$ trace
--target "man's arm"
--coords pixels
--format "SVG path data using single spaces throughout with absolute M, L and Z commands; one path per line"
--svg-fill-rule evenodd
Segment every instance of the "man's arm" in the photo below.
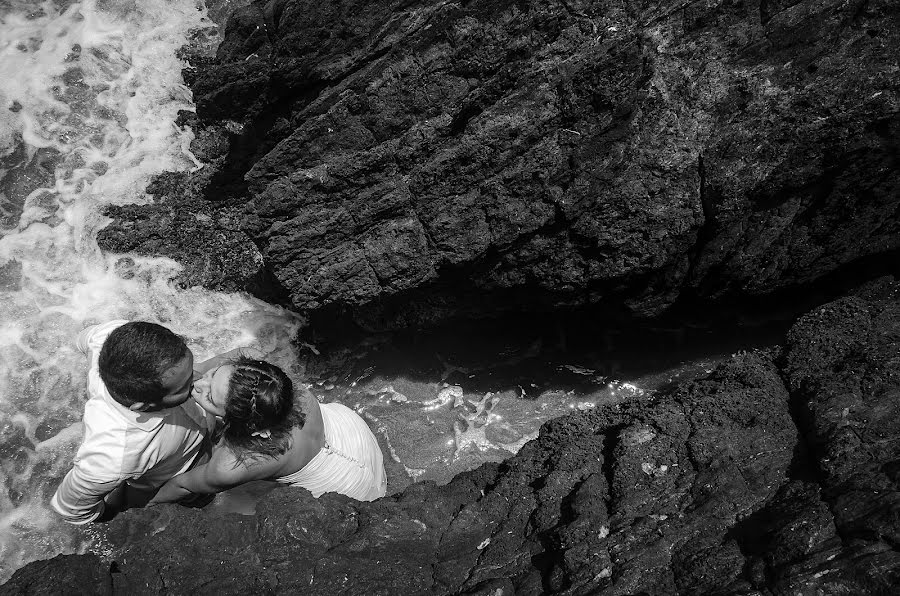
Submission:
M 51 500 L 51 506 L 66 521 L 73 524 L 80 525 L 95 521 L 104 521 L 113 517 L 122 507 L 118 497 L 122 492 L 119 487 L 124 482 L 124 478 L 101 478 L 91 477 L 82 461 L 77 464 L 67 474 Z

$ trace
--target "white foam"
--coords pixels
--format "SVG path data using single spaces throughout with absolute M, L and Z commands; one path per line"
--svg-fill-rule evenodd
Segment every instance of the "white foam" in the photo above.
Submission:
M 0 159 L 9 158 L 0 175 L 16 170 L 20 178 L 39 181 L 35 187 L 13 188 L 7 178 L 0 191 L 22 206 L 21 218 L 6 225 L 0 244 L 0 303 L 0 482 L 0 583 L 27 561 L 82 550 L 99 533 L 65 525 L 48 508 L 49 497 L 69 467 L 80 438 L 87 361 L 72 345 L 77 333 L 87 324 L 115 318 L 158 321 L 186 337 L 198 359 L 252 342 L 277 362 L 294 362 L 289 341 L 301 324 L 296 317 L 244 294 L 225 294 L 198 289 L 177 289 L 169 282 L 181 266 L 167 259 L 134 258 L 133 277 L 124 280 L 115 273 L 115 257 L 102 255 L 95 242 L 96 231 L 108 222 L 98 212 L 103 205 L 148 201 L 144 190 L 151 176 L 161 171 L 195 169 L 198 161 L 187 150 L 192 135 L 173 126 L 178 110 L 192 109 L 190 93 L 181 80 L 182 65 L 174 55 L 192 29 L 211 25 L 194 0 L 84 1 L 57 9 L 53 1 L 4 4 L 0 18 Z

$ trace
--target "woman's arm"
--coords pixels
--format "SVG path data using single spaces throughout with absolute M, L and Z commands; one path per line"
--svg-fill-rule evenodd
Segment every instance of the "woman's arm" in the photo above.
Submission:
M 255 348 L 249 347 L 239 347 L 212 357 L 200 363 L 195 363 L 194 370 L 202 375 L 212 369 L 227 363 L 243 355 L 253 358 L 262 358 L 261 352 Z
M 215 494 L 247 482 L 269 478 L 273 475 L 278 465 L 277 460 L 267 458 L 263 460 L 253 459 L 239 463 L 229 449 L 220 446 L 215 449 L 209 462 L 196 466 L 187 472 L 174 477 L 161 487 L 148 505 L 175 502 L 194 495 Z
M 163 503 L 176 502 L 184 498 L 199 494 L 211 494 L 220 492 L 230 487 L 221 485 L 214 477 L 210 479 L 209 464 L 202 464 L 187 472 L 174 477 L 164 484 L 149 502 L 150 506 Z
M 223 466 L 219 458 L 214 458 L 206 463 L 199 465 L 184 473 L 173 477 L 160 488 L 148 505 L 153 505 L 178 501 L 185 498 L 200 494 L 214 494 L 255 479 L 249 469 L 243 466 Z

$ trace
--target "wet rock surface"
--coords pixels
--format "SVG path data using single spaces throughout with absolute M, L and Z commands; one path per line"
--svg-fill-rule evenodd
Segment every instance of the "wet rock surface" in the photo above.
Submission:
M 351 318 L 368 330 L 433 324 L 457 318 L 598 304 L 650 317 L 680 303 L 771 295 L 867 265 L 884 274 L 895 267 L 898 244 L 898 81 L 894 49 L 900 44 L 900 8 L 891 0 L 714 1 L 701 3 L 624 1 L 592 2 L 296 2 L 273 0 L 234 7 L 215 58 L 195 56 L 186 76 L 197 104 L 195 151 L 210 163 L 196 183 L 205 197 L 256 244 L 285 301 L 313 316 L 313 324 Z M 162 252 L 186 263 L 203 260 L 202 244 L 164 250 L 147 241 L 141 250 Z M 167 216 L 149 207 L 114 214 L 118 218 L 168 222 Z M 136 242 L 122 235 L 106 240 L 108 250 L 138 250 Z M 198 270 L 196 283 L 218 283 Z
M 247 234 L 232 226 L 202 200 L 196 198 L 196 178 L 192 179 L 183 174 L 169 173 L 157 177 L 149 187 L 148 192 L 155 196 L 156 202 L 150 205 L 127 205 L 106 207 L 104 214 L 114 219 L 111 223 L 98 232 L 97 242 L 102 250 L 146 256 L 163 256 L 176 260 L 183 268 L 175 281 L 186 286 L 200 285 L 222 291 L 255 290 L 265 296 L 263 285 L 267 279 L 262 256 Z M 127 278 L 133 275 L 131 257 L 124 256 L 117 262 L 117 273 Z
M 448 594 L 889 594 L 900 582 L 900 550 L 897 543 L 900 394 L 900 283 L 883 279 L 850 296 L 815 309 L 793 325 L 782 350 L 738 353 L 707 376 L 643 399 L 557 418 L 543 425 L 540 436 L 507 461 L 460 474 L 443 487 L 421 482 L 373 503 L 361 503 L 333 494 L 314 500 L 305 490 L 284 488 L 268 493 L 253 516 L 222 516 L 171 506 L 127 513 L 109 525 L 117 593 L 199 593 Z M 34 563 L 21 570 L 2 589 L 9 593 L 38 593 L 36 581 L 52 582 L 53 573 L 95 573 L 98 589 L 109 584 L 110 563 L 85 556 Z

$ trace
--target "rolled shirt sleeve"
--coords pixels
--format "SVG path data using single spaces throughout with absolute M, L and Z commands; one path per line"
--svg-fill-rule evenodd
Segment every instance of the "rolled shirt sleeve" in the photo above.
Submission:
M 83 524 L 96 520 L 104 511 L 104 497 L 132 475 L 127 470 L 123 470 L 121 457 L 126 430 L 120 429 L 105 432 L 101 431 L 113 426 L 112 421 L 105 413 L 101 405 L 94 400 L 90 400 L 85 407 L 85 438 L 78 450 L 74 460 L 73 467 L 66 475 L 51 500 L 51 506 L 68 522 L 75 524 Z
M 104 497 L 118 487 L 123 479 L 115 478 L 102 478 L 91 474 L 89 466 L 80 465 L 85 462 L 78 462 L 67 474 L 51 500 L 51 507 L 63 517 L 65 521 L 78 525 L 89 523 L 101 516 L 105 508 Z

